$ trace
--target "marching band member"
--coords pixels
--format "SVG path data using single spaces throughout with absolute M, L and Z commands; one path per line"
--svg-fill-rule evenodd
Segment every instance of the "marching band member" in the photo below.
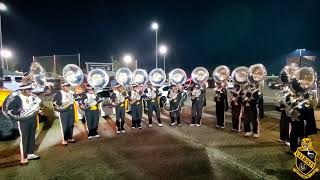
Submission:
M 290 143 L 290 147 L 291 153 L 294 153 L 297 149 L 299 145 L 300 147 L 301 141 L 304 137 L 305 133 L 305 124 L 302 105 L 297 105 L 300 103 L 296 102 L 293 102 L 292 104 L 292 108 L 288 113 L 288 114 L 291 119 L 291 128 L 289 141 Z
M 35 115 L 29 118 L 25 119 L 23 119 L 17 122 L 20 135 L 20 148 L 21 156 L 20 163 L 23 167 L 24 166 L 28 164 L 28 160 L 35 160 L 40 159 L 40 157 L 34 154 L 35 146 L 35 141 L 36 123 L 37 119 L 36 116 L 36 112 Z M 31 96 L 32 86 L 31 82 L 23 82 L 20 86 L 21 93 L 18 97 L 17 95 L 10 104 L 8 108 L 9 112 L 9 114 L 16 116 L 20 116 L 20 114 L 23 110 L 27 109 L 31 106 L 33 101 L 34 101 L 33 96 Z
M 102 102 L 101 98 L 94 93 L 94 89 L 88 84 L 86 86 L 86 91 L 88 91 L 81 96 L 81 100 L 79 102 L 81 109 L 83 109 L 85 113 L 86 124 L 88 131 L 88 139 L 98 138 L 101 136 L 98 134 L 99 116 L 99 112 L 98 103 Z
M 205 91 L 204 86 L 200 86 L 199 84 L 194 84 L 191 90 L 192 109 L 192 120 L 190 126 L 194 126 L 199 127 L 201 124 L 202 114 L 204 105 L 204 101 Z
M 112 102 L 115 107 L 116 113 L 116 123 L 117 129 L 116 133 L 119 134 L 121 131 L 121 133 L 125 133 L 124 125 L 125 123 L 125 101 L 128 97 L 127 93 L 119 83 L 117 83 L 114 87 L 113 92 L 110 98 Z
M 132 87 L 134 89 L 128 92 L 130 104 L 131 104 L 132 122 L 132 128 L 137 128 L 141 129 L 142 128 L 141 124 L 142 118 L 142 97 L 141 99 L 142 92 L 139 88 L 138 84 L 133 84 Z
M 167 96 L 168 100 L 169 98 L 170 106 L 170 112 L 171 122 L 171 126 L 174 126 L 176 123 L 175 124 L 175 119 L 176 117 L 177 125 L 180 126 L 181 126 L 180 115 L 181 117 L 181 105 L 182 97 L 181 86 L 177 87 L 176 85 L 171 85 L 170 91 L 169 92 Z
M 276 110 L 280 112 L 281 112 L 280 121 L 280 142 L 282 143 L 286 143 L 284 144 L 289 145 L 289 130 L 291 118 L 287 116 L 286 107 L 284 103 L 281 103 L 279 107 L 276 107 Z M 290 96 L 292 95 L 288 95 L 285 100 L 286 102 L 290 101 Z
M 258 128 L 258 109 L 257 107 L 258 103 L 256 99 L 254 97 L 252 93 L 253 92 L 248 91 L 243 101 L 243 111 L 242 115 L 244 120 L 244 132 L 245 132 L 244 136 L 249 136 L 253 135 L 253 137 L 259 137 Z M 253 133 L 251 130 L 251 125 L 252 123 L 252 127 Z
M 144 92 L 144 97 L 147 101 L 148 112 L 149 126 L 150 127 L 152 127 L 152 121 L 153 111 L 155 111 L 157 120 L 158 122 L 158 126 L 161 127 L 163 126 L 161 122 L 160 115 L 160 106 L 158 101 L 158 97 L 161 96 L 162 93 L 156 88 L 152 86 L 153 85 L 149 82 L 147 87 Z
M 232 123 L 232 131 L 235 131 L 240 132 L 241 130 L 241 119 L 242 101 L 242 93 L 240 87 L 240 85 L 236 84 L 235 87 L 234 91 L 232 93 L 231 101 L 231 105 Z
M 225 126 L 225 111 L 229 110 L 228 109 L 227 92 L 225 88 L 223 87 L 222 83 L 217 83 L 217 87 L 218 86 L 216 90 L 216 94 L 214 100 L 216 103 L 216 113 L 217 123 L 216 127 L 218 128 L 222 128 L 222 130 Z
M 74 138 L 73 137 L 73 133 L 75 117 L 74 106 L 74 97 L 71 91 L 70 90 L 70 84 L 66 82 L 61 85 L 62 89 L 55 94 L 53 99 L 53 103 L 55 111 L 59 112 L 59 116 L 60 124 L 62 132 L 62 143 L 63 145 L 67 145 L 69 143 L 74 143 L 76 142 Z

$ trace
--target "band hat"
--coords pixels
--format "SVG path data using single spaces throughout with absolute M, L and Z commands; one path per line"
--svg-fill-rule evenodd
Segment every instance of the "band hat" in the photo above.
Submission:
M 118 83 L 117 83 L 113 86 L 116 88 L 122 86 Z
M 32 83 L 30 82 L 26 82 L 28 83 L 22 83 L 19 88 L 21 90 L 29 89 L 33 89 Z
M 64 82 L 60 85 L 63 86 L 71 86 L 68 82 Z
M 132 87 L 138 87 L 140 85 L 136 83 L 134 83 L 133 82 Z

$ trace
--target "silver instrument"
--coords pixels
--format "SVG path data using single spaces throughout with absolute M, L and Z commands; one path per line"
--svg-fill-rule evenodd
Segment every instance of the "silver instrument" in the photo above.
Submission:
M 42 87 L 42 88 L 46 86 L 46 72 L 42 66 L 37 62 L 33 62 L 30 67 L 30 74 L 32 78 L 37 85 L 37 86 Z
M 63 103 L 59 106 L 56 102 L 53 102 L 53 104 L 54 110 L 59 111 L 59 112 L 67 110 L 68 108 L 72 106 L 75 102 L 74 96 L 70 93 L 68 93 L 66 100 L 67 101 Z
M 193 82 L 197 84 L 201 84 L 207 80 L 208 80 L 209 76 L 209 73 L 207 69 L 203 67 L 199 67 L 195 68 L 192 72 L 191 77 Z
M 116 79 L 119 84 L 126 87 L 131 86 L 132 80 L 132 73 L 130 69 L 125 67 L 121 67 L 123 68 L 118 69 L 116 73 Z
M 88 75 L 87 80 L 90 86 L 96 90 L 97 89 L 101 89 L 105 88 L 108 84 L 109 82 L 109 78 L 108 74 L 104 70 L 97 68 L 95 68 L 90 71 Z
M 251 83 L 255 84 L 259 84 L 265 80 L 267 73 L 265 66 L 262 64 L 253 64 L 255 65 L 251 65 L 249 68 L 248 81 Z
M 157 91 L 153 88 L 148 88 L 148 92 L 146 94 L 147 98 L 145 99 L 148 100 L 155 99 L 157 95 L 156 92 Z
M 213 72 L 213 77 L 215 81 L 216 82 L 220 82 L 218 83 L 226 84 L 229 79 L 230 75 L 230 70 L 227 66 L 223 65 L 219 65 L 221 66 L 216 67 L 214 71 Z
M 132 104 L 136 102 L 141 100 L 141 95 L 137 92 L 133 90 L 131 92 L 131 98 L 130 96 L 131 101 L 131 105 Z
M 162 69 L 158 68 L 154 69 L 149 73 L 149 80 L 153 86 L 161 86 L 165 83 L 166 79 L 166 74 Z
M 39 97 L 34 94 L 29 95 L 32 96 L 32 101 L 28 109 L 23 109 L 17 117 L 17 115 L 13 115 L 9 109 L 8 108 L 15 98 L 21 94 L 21 90 L 17 90 L 8 95 L 4 101 L 2 107 L 2 111 L 4 115 L 8 118 L 15 120 L 21 120 L 26 119 L 35 115 L 40 108 L 41 100 Z M 21 81 L 26 82 L 33 80 L 36 85 L 40 87 L 45 87 L 46 83 L 46 73 L 43 67 L 37 62 L 33 62 L 30 67 L 30 75 L 26 77 Z
M 249 68 L 244 66 L 240 66 L 236 68 L 232 71 L 232 72 L 231 76 L 233 81 L 238 84 L 243 84 L 247 83 L 249 74 Z
M 122 93 L 118 92 L 117 94 L 116 92 L 116 98 L 115 103 L 116 105 L 121 104 L 125 102 L 125 98 L 126 98 Z
M 137 69 L 133 72 L 133 76 L 132 80 L 134 84 L 135 83 L 141 85 L 145 85 L 148 81 L 148 72 L 147 74 L 146 70 L 142 69 Z
M 316 74 L 313 69 L 314 68 L 308 67 L 303 67 L 296 70 L 295 69 L 293 80 L 291 81 L 291 85 L 289 86 L 291 90 L 292 91 L 296 93 L 301 93 L 306 92 L 310 90 L 314 87 L 316 79 Z
M 97 105 L 98 104 L 95 98 L 87 98 L 89 99 L 85 99 L 84 102 L 84 107 L 85 109 L 90 108 Z
M 299 69 L 298 65 L 294 63 L 287 65 L 281 70 L 280 75 L 280 79 L 282 83 L 286 84 L 291 82 L 294 77 L 294 75 L 295 71 Z
M 67 82 L 72 86 L 77 86 L 82 84 L 84 79 L 84 75 L 82 71 L 77 65 L 73 64 L 67 64 L 63 69 L 63 76 L 66 82 Z
M 28 109 L 23 109 L 20 113 L 20 115 L 14 115 L 10 112 L 13 110 L 8 110 L 9 106 L 17 96 L 18 96 L 22 93 L 19 91 L 14 91 L 6 98 L 3 104 L 2 109 L 3 114 L 8 118 L 15 120 L 20 120 L 27 119 L 31 117 L 36 115 L 36 112 L 40 109 L 41 99 L 37 96 L 33 94 L 31 94 L 32 98 L 32 102 L 30 104 Z
M 179 68 L 175 68 L 177 69 L 173 69 L 169 74 L 169 83 L 175 85 L 182 85 L 186 82 L 187 78 L 187 76 L 184 70 L 183 70 Z

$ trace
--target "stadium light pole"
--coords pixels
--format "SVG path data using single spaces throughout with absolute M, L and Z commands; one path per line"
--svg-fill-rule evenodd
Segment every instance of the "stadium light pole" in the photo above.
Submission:
M 151 29 L 155 31 L 155 35 L 156 35 L 155 39 L 156 37 L 155 42 L 156 57 L 156 69 L 158 66 L 157 65 L 158 61 L 157 57 L 158 59 L 158 44 L 157 46 L 158 42 L 157 44 L 158 36 L 158 32 L 159 26 L 157 22 L 153 22 L 151 25 Z
M 2 43 L 2 12 L 6 12 L 8 8 L 7 7 L 4 3 L 0 2 L 0 51 L 3 48 Z M 2 82 L 3 76 L 4 64 L 2 56 L 0 56 L 1 65 L 0 72 L 0 87 L 4 86 L 3 85 L 3 80 Z
M 167 50 L 167 46 L 163 45 L 160 45 L 159 50 L 160 53 L 163 57 L 163 62 L 164 72 L 166 72 L 166 62 L 164 61 L 166 61 L 165 57 L 166 59 Z
M 8 59 L 12 57 L 12 51 L 11 51 L 8 49 L 1 49 L 0 54 L 3 59 L 5 59 L 6 63 L 6 70 L 8 70 Z

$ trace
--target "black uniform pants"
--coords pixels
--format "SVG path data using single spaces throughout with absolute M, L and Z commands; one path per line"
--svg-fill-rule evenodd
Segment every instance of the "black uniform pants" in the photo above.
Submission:
M 305 127 L 304 125 L 304 121 L 292 121 L 291 123 L 291 127 L 290 138 L 289 143 L 290 141 L 290 147 L 291 151 L 296 151 L 298 147 L 299 146 L 301 145 L 301 141 L 304 137 L 304 131 Z
M 34 153 L 35 145 L 35 141 L 36 123 L 36 116 L 33 117 L 28 119 L 24 119 L 20 121 L 18 121 L 18 126 L 21 140 L 20 144 L 20 148 L 21 154 L 24 158 L 27 158 L 28 154 L 32 154 Z
M 198 101 L 194 102 L 192 102 L 192 122 L 190 123 L 195 124 L 200 124 L 202 117 L 203 107 L 203 103 L 202 103 Z
M 73 138 L 74 120 L 75 120 L 74 113 L 75 113 L 73 108 L 69 108 L 71 109 L 59 113 L 61 129 L 62 129 L 63 138 L 64 140 L 68 140 Z
M 148 105 L 148 114 L 149 124 L 152 124 L 152 122 L 153 110 L 156 114 L 156 117 L 158 121 L 158 123 L 161 123 L 160 114 L 160 107 L 158 103 L 156 102 L 149 102 Z
M 141 127 L 142 115 L 142 105 L 140 104 L 138 105 L 131 105 L 132 121 L 132 127 L 138 128 L 136 127 Z
M 116 122 L 117 130 L 120 131 L 120 130 L 124 130 L 125 118 L 125 108 L 124 106 L 122 107 L 116 107 Z
M 225 125 L 225 107 L 224 103 L 216 103 L 216 113 L 217 125 L 220 126 L 224 127 Z
M 99 118 L 99 110 L 97 109 L 95 110 L 87 110 L 85 111 L 85 115 L 88 131 L 88 136 L 93 136 L 98 135 L 98 131 L 96 130 L 98 130 Z
M 232 109 L 232 125 L 233 129 L 240 130 L 240 118 L 241 110 L 241 106 L 233 106 Z
M 283 111 L 282 113 L 281 111 L 280 126 L 280 139 L 283 141 L 289 142 L 289 122 L 290 118 L 287 116 L 285 111 Z
M 258 134 L 258 128 L 259 124 L 257 114 L 258 114 L 257 111 L 251 110 L 245 110 L 244 113 L 244 132 L 251 132 L 251 123 L 252 125 L 252 130 L 254 134 Z
M 179 104 L 175 103 L 174 104 L 170 104 L 170 111 L 171 123 L 175 123 L 175 119 L 177 120 L 177 124 L 181 124 L 180 118 L 181 114 L 181 107 L 179 107 Z

